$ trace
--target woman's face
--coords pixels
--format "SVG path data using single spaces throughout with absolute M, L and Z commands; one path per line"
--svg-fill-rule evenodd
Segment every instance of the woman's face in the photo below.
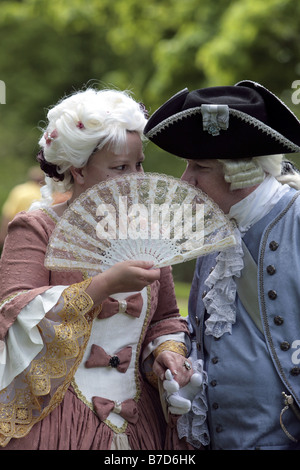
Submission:
M 120 154 L 116 154 L 106 146 L 92 155 L 89 160 L 86 166 L 80 169 L 74 169 L 72 173 L 77 187 L 79 186 L 80 192 L 84 191 L 89 188 L 98 183 L 106 180 L 110 178 L 132 173 L 139 173 L 143 172 L 142 164 L 144 160 L 144 156 L 142 144 L 139 134 L 135 132 L 127 132 L 127 145 Z

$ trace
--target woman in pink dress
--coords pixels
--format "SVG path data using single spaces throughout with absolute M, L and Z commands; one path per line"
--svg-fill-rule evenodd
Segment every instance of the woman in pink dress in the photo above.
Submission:
M 146 121 L 143 108 L 125 92 L 87 89 L 64 99 L 48 111 L 48 123 L 39 142 L 41 149 L 38 159 L 46 176 L 45 196 L 40 207 L 19 213 L 10 224 L 1 259 L 0 273 L 0 444 L 2 449 L 89 450 L 131 449 L 138 450 L 146 449 L 153 450 L 182 448 L 186 445 L 178 440 L 174 427 L 166 425 L 157 389 L 153 384 L 157 376 L 162 377 L 166 369 L 171 369 L 181 387 L 188 383 L 192 372 L 183 366 L 186 354 L 185 337 L 188 333 L 185 321 L 181 318 L 177 307 L 170 268 L 150 269 L 152 263 L 133 261 L 121 262 L 92 278 L 80 272 L 48 271 L 44 265 L 46 248 L 55 225 L 70 203 L 94 184 L 112 177 L 142 171 L 143 153 L 142 134 Z M 58 190 L 73 192 L 68 201 L 51 206 L 51 195 Z M 129 294 L 122 303 L 115 294 L 121 292 Z

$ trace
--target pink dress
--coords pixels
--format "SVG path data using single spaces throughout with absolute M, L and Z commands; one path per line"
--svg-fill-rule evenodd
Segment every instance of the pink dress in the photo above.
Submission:
M 186 322 L 180 317 L 175 298 L 171 268 L 162 268 L 160 280 L 138 293 L 131 293 L 124 299 L 110 298 L 103 303 L 102 308 L 95 308 L 85 289 L 90 281 L 80 272 L 48 271 L 44 266 L 45 250 L 58 217 L 51 209 L 18 214 L 10 225 L 0 265 L 0 449 L 15 450 L 91 450 L 128 449 L 139 450 L 186 449 L 188 445 L 178 440 L 174 417 L 167 426 L 164 418 L 157 389 L 146 380 L 147 368 L 151 371 L 151 352 L 162 339 L 181 338 L 188 332 Z M 129 312 L 131 303 L 138 305 L 139 312 Z

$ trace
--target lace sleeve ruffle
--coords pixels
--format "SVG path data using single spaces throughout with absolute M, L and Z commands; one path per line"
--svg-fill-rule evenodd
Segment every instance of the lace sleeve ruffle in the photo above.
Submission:
M 203 360 L 197 360 L 192 362 L 194 371 L 199 373 L 202 375 L 203 381 L 198 393 L 193 399 L 191 409 L 188 413 L 183 415 L 178 419 L 177 426 L 178 435 L 179 439 L 186 438 L 187 441 L 196 448 L 200 448 L 201 446 L 207 446 L 210 442 L 207 424 L 207 411 L 208 409 L 206 396 L 207 378 L 207 374 L 203 369 Z
M 49 414 L 62 400 L 76 370 L 82 359 L 90 334 L 93 318 L 98 314 L 98 309 L 94 309 L 92 300 L 85 291 L 91 279 L 78 284 L 74 284 L 64 290 L 55 307 L 45 315 L 38 325 L 38 329 L 43 342 L 42 348 L 22 373 L 15 377 L 11 383 L 0 392 L 0 445 L 5 446 L 12 437 L 21 438 L 28 434 L 34 424 Z
M 16 319 L 9 329 L 4 340 L 0 342 L 0 391 L 11 383 L 14 378 L 26 369 L 35 356 L 43 349 L 43 340 L 39 330 L 38 325 L 44 317 L 57 303 L 62 293 L 68 286 L 55 286 L 42 293 L 37 295 L 21 309 Z M 6 300 L 3 304 L 9 305 L 10 310 L 16 308 L 14 300 L 18 296 L 20 297 L 25 295 L 21 292 L 11 298 Z

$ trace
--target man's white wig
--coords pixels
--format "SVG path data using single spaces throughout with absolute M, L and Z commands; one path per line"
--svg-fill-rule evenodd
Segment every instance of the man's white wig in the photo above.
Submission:
M 283 157 L 282 153 L 277 155 L 273 155 L 254 157 L 247 159 L 220 159 L 217 160 L 223 164 L 224 172 L 224 178 L 226 182 L 230 183 L 230 189 L 233 190 L 254 186 L 261 183 L 267 174 L 269 174 L 275 177 L 280 177 Z

